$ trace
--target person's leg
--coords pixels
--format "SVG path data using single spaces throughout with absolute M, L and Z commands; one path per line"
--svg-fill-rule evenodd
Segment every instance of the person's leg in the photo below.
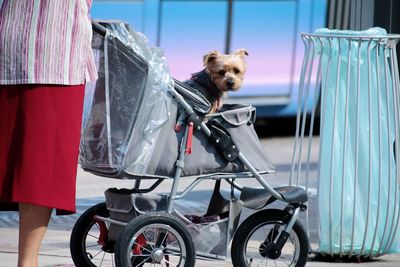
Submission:
M 18 257 L 18 267 L 38 267 L 38 255 L 41 243 L 47 228 L 50 218 L 52 210 L 51 208 L 22 203 L 19 203 L 19 234 Z

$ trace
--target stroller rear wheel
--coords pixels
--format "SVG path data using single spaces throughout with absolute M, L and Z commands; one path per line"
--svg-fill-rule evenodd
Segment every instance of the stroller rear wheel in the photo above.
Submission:
M 195 266 L 195 249 L 190 234 L 184 225 L 176 218 L 169 214 L 151 213 L 138 216 L 128 223 L 120 235 L 115 251 L 116 266 L 127 267 L 164 266 L 168 266 L 191 267 Z
M 234 267 L 264 266 L 287 266 L 300 267 L 305 266 L 307 260 L 309 249 L 309 244 L 307 234 L 298 220 L 294 225 L 291 232 L 289 233 L 289 237 L 281 251 L 276 252 L 273 248 L 274 246 L 273 242 L 275 241 L 285 227 L 287 214 L 286 212 L 279 210 L 262 210 L 248 217 L 240 226 L 236 232 L 232 243 L 231 252 L 232 262 Z
M 81 215 L 75 224 L 71 234 L 70 245 L 70 250 L 73 261 L 76 266 L 83 267 L 97 267 L 114 266 L 114 256 L 113 252 L 114 248 L 114 244 L 107 239 L 109 224 L 103 221 L 96 221 L 94 217 L 96 215 L 104 217 L 109 217 L 109 211 L 107 210 L 106 203 L 102 202 L 90 208 Z

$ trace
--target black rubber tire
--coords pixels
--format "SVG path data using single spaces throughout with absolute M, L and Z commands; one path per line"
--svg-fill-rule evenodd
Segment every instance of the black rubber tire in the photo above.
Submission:
M 177 218 L 172 215 L 165 213 L 149 213 L 138 216 L 128 223 L 120 235 L 115 248 L 115 258 L 116 266 L 121 267 L 150 266 L 158 266 L 157 263 L 132 265 L 137 262 L 137 259 L 130 258 L 130 251 L 131 253 L 135 236 L 145 230 L 145 228 L 157 225 L 164 225 L 180 237 L 186 252 L 184 256 L 185 260 L 183 265 L 179 259 L 178 264 L 172 266 L 187 267 L 195 267 L 196 253 L 191 236 L 185 225 Z M 166 266 L 165 264 L 160 266 Z
M 75 265 L 81 267 L 101 267 L 103 261 L 102 260 L 104 255 L 109 254 L 112 258 L 112 253 L 102 251 L 100 244 L 98 250 L 99 254 L 95 257 L 91 259 L 86 247 L 86 243 L 88 236 L 89 232 L 93 227 L 97 227 L 93 216 L 98 215 L 104 217 L 109 217 L 109 211 L 107 210 L 106 203 L 102 202 L 90 208 L 83 213 L 79 218 L 75 224 L 71 233 L 70 244 L 70 250 L 72 259 Z M 96 259 L 99 259 L 97 264 Z M 90 236 L 91 239 L 95 237 Z
M 268 210 L 264 210 L 257 212 L 250 216 L 244 221 L 242 223 L 237 230 L 232 241 L 231 252 L 232 263 L 234 267 L 249 267 L 250 265 L 246 257 L 249 238 L 261 227 L 265 225 L 285 225 L 287 221 L 288 215 L 285 211 L 279 210 L 272 209 Z M 298 267 L 302 267 L 306 264 L 309 252 L 309 242 L 307 234 L 299 221 L 296 221 L 291 231 L 290 235 L 297 238 L 299 247 L 294 247 L 297 252 L 293 260 L 291 261 L 289 266 Z M 266 260 L 258 250 L 259 255 L 256 255 L 261 259 L 263 259 L 264 265 L 254 265 L 257 266 L 280 266 L 275 264 L 275 261 L 271 259 Z M 275 260 L 279 261 L 280 257 Z M 271 231 L 267 236 L 270 236 Z

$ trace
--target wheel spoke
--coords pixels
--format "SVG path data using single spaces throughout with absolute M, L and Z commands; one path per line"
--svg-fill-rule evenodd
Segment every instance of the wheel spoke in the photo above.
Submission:
M 92 248 L 100 246 L 97 244 L 93 244 L 95 245 L 87 245 L 86 248 Z
M 134 254 L 133 257 L 138 258 L 146 257 L 149 258 L 151 257 L 150 254 L 140 254 L 138 255 Z
M 269 231 L 271 231 L 271 237 L 268 237 L 267 235 L 267 240 L 269 243 L 273 243 L 274 241 L 275 231 L 275 227 Z
M 148 255 L 147 258 L 146 258 L 137 265 L 138 266 L 140 266 L 146 262 L 150 257 Z
M 155 227 L 151 229 L 153 230 L 152 238 L 153 236 L 154 240 L 153 239 L 154 243 L 155 244 L 156 244 L 157 230 Z
M 265 266 L 267 266 L 268 260 L 269 259 L 262 259 L 257 265 L 256 267 L 263 266 L 264 261 L 266 263 Z
M 290 267 L 290 263 L 289 263 L 283 259 L 281 260 L 289 267 Z
M 179 244 L 178 241 L 179 240 L 174 239 L 176 240 L 168 245 L 173 246 L 175 246 L 175 244 Z
M 247 248 L 258 250 L 259 248 L 260 247 L 254 246 L 248 246 Z M 260 244 L 261 246 L 261 243 Z
M 147 242 L 147 244 L 152 248 L 150 249 L 154 249 L 154 246 L 150 244 L 152 243 L 146 235 L 146 233 L 144 230 L 143 233 L 142 233 Z M 153 236 L 154 238 L 154 235 Z
M 98 252 L 93 256 L 92 255 L 92 259 L 96 258 L 99 254 L 100 256 L 100 253 L 105 252 L 101 250 Z
M 165 241 L 168 235 L 168 233 L 167 231 L 164 235 L 162 242 L 161 241 L 160 245 L 164 244 Z
M 164 253 L 165 256 L 182 256 L 182 254 L 180 253 Z
M 138 242 L 134 242 L 134 244 L 135 244 L 141 248 L 143 248 L 143 250 L 145 250 L 150 253 L 152 252 L 152 251 L 148 249 L 144 246 L 141 246 L 143 245 L 136 243 Z M 134 255 L 137 256 L 143 256 L 141 255 Z M 145 256 L 147 256 L 146 254 Z
M 92 234 L 89 234 L 88 232 L 87 236 L 89 236 L 97 240 L 98 240 L 98 236 L 96 236 Z
M 104 252 L 100 262 L 100 266 L 101 266 L 104 260 L 105 254 Z
M 272 234 L 271 239 L 273 239 L 268 241 L 270 242 L 274 242 L 277 236 L 278 238 L 279 234 L 280 225 L 279 227 L 279 225 L 275 225 L 272 231 Z M 276 236 L 275 234 L 276 232 Z
M 268 238 L 268 233 L 267 229 L 268 231 L 267 227 L 262 227 L 263 235 L 261 235 L 266 237 L 263 241 L 260 242 L 262 242 L 267 238 Z
M 164 257 L 164 261 L 168 264 L 172 266 L 178 266 L 174 264 L 173 264 L 170 262 L 166 260 L 165 259 Z

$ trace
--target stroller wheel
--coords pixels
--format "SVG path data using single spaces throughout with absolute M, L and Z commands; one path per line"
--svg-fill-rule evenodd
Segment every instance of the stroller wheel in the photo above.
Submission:
M 195 249 L 190 234 L 184 225 L 176 218 L 172 215 L 164 213 L 149 213 L 134 218 L 124 229 L 117 242 L 115 250 L 115 256 L 116 266 L 127 267 L 164 266 L 168 266 L 191 267 L 195 266 Z
M 231 252 L 232 262 L 234 267 L 238 267 L 261 266 L 265 267 L 270 266 L 287 266 L 300 267 L 305 266 L 307 260 L 309 249 L 309 243 L 307 235 L 303 227 L 298 220 L 296 221 L 282 250 L 277 253 L 273 248 L 277 238 L 286 225 L 285 220 L 287 216 L 286 212 L 279 210 L 262 210 L 248 217 L 240 226 L 236 232 L 232 242 Z
M 71 234 L 70 245 L 70 250 L 73 261 L 76 266 L 83 267 L 97 267 L 114 266 L 114 244 L 107 240 L 107 236 L 109 227 L 108 223 L 101 221 L 96 221 L 93 216 L 98 215 L 104 217 L 109 217 L 109 213 L 105 201 L 90 208 L 81 215 L 75 224 Z

